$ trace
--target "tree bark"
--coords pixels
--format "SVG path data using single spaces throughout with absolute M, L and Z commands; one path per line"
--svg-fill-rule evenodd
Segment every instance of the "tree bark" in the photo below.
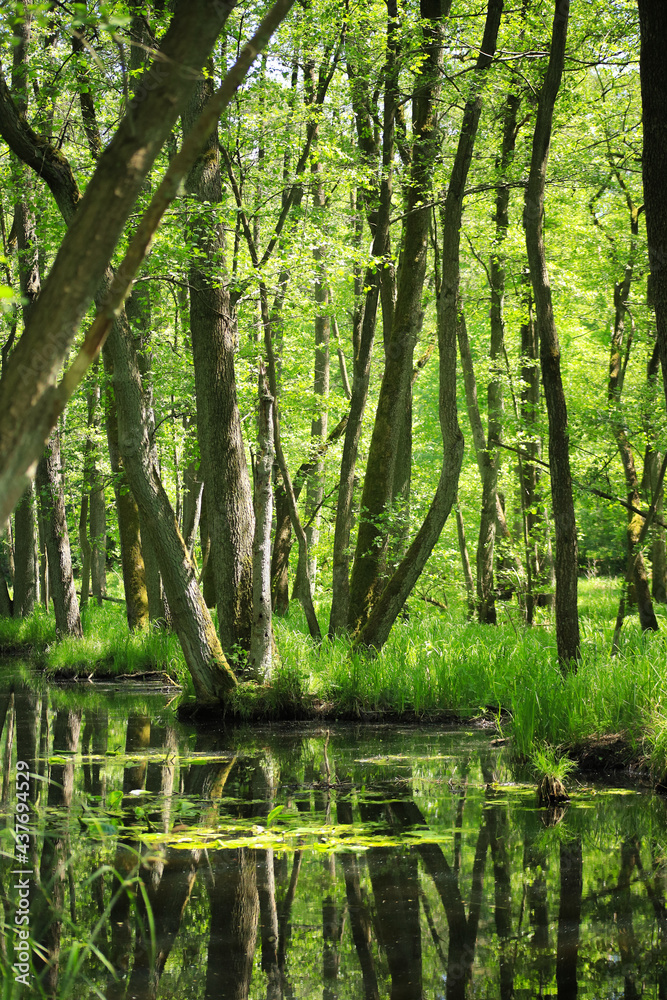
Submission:
M 559 661 L 563 670 L 570 669 L 580 657 L 580 637 L 577 603 L 577 538 L 569 455 L 569 439 L 567 409 L 561 375 L 560 348 L 553 310 L 543 232 L 543 221 L 546 177 L 554 109 L 563 71 L 570 0 L 556 0 L 549 62 L 539 99 L 533 142 L 530 171 L 525 197 L 524 221 L 527 250 L 535 303 L 540 345 L 542 374 L 549 422 L 549 458 L 556 547 L 555 567 L 556 575 L 556 635 Z
M 623 279 L 616 283 L 614 296 L 615 302 L 615 314 L 610 353 L 608 395 L 611 423 L 624 472 L 627 502 L 635 508 L 640 507 L 641 489 L 627 424 L 621 406 L 626 362 L 633 337 L 632 327 L 626 334 L 625 316 L 632 283 L 638 230 L 638 213 L 635 206 L 629 201 L 631 221 L 631 248 Z M 626 535 L 628 558 L 628 572 L 633 583 L 642 631 L 658 631 L 658 624 L 653 608 L 648 577 L 642 551 L 637 544 L 644 520 L 628 508 Z
M 509 190 L 506 181 L 516 142 L 518 113 L 521 101 L 519 95 L 510 92 L 505 102 L 502 146 L 497 162 L 500 182 L 496 192 L 495 207 L 495 240 L 491 255 L 489 271 L 491 290 L 490 324 L 491 332 L 489 355 L 491 368 L 491 377 L 488 384 L 487 395 L 488 430 L 483 463 L 481 516 L 477 552 L 477 596 L 479 621 L 483 623 L 496 624 L 494 584 L 494 557 L 498 478 L 500 466 L 500 451 L 498 446 L 502 440 L 503 418 L 503 394 L 500 366 L 504 349 L 504 329 L 503 306 L 505 291 L 505 270 L 503 258 L 503 246 L 509 226 Z
M 273 639 L 271 612 L 271 535 L 272 513 L 273 421 L 273 398 L 268 389 L 263 366 L 260 365 L 259 381 L 258 452 L 255 461 L 255 522 L 253 548 L 253 616 L 249 663 L 253 675 L 262 682 L 268 681 L 271 672 Z
M 347 631 L 350 619 L 349 607 L 350 593 L 349 567 L 356 466 L 370 381 L 371 360 L 382 277 L 387 265 L 383 262 L 368 267 L 356 290 L 358 297 L 353 319 L 352 343 L 353 349 L 353 377 L 348 424 L 346 430 L 341 462 L 333 548 L 332 601 L 328 634 L 332 637 Z M 348 74 L 350 80 L 358 143 L 365 165 L 375 169 L 375 188 L 364 199 L 368 223 L 373 236 L 371 255 L 375 261 L 386 257 L 389 250 L 389 220 L 391 207 L 398 63 L 399 30 L 396 0 L 388 0 L 386 58 L 383 74 L 385 82 L 382 141 L 381 148 L 375 137 L 372 118 L 375 112 L 364 73 L 358 73 L 348 59 Z
M 397 294 L 366 470 L 362 500 L 362 508 L 350 585 L 348 627 L 356 634 L 365 625 L 378 597 L 386 557 L 388 536 L 386 523 L 392 491 L 400 426 L 412 374 L 414 348 L 422 322 L 421 300 L 425 275 L 431 210 L 424 206 L 431 184 L 436 152 L 436 102 L 439 93 L 442 61 L 442 6 L 434 0 L 421 0 L 420 13 L 424 23 L 421 72 L 413 102 L 413 148 L 406 214 L 403 226 L 401 263 Z M 445 16 L 451 4 L 445 3 Z
M 249 653 L 253 616 L 252 550 L 254 527 L 252 493 L 245 454 L 237 398 L 234 359 L 237 338 L 235 314 L 225 280 L 224 240 L 222 226 L 206 207 L 218 205 L 222 198 L 218 133 L 215 129 L 190 172 L 186 184 L 187 191 L 202 205 L 191 215 L 189 223 L 190 236 L 195 248 L 189 273 L 190 293 L 190 324 L 195 374 L 198 431 L 203 479 L 206 486 L 208 530 L 211 541 L 210 557 L 214 569 L 220 640 L 226 656 L 234 661 L 241 650 Z M 186 131 L 196 119 L 213 91 L 212 78 L 199 83 L 183 121 Z
M 92 593 L 95 598 L 100 606 L 107 590 L 106 577 L 106 506 L 103 475 L 97 462 L 92 469 L 90 500 L 90 531 L 92 544 L 91 561 L 91 581 Z
M 60 438 L 58 430 L 54 430 L 38 465 L 36 479 L 40 506 L 44 519 L 51 594 L 53 600 L 57 634 L 62 638 L 69 636 L 82 638 L 83 634 L 72 570 L 60 456 Z
M 0 414 L 0 507 L 4 516 L 10 510 L 26 487 L 28 471 L 52 425 L 52 397 L 60 367 L 107 268 L 112 254 L 153 162 L 190 94 L 194 81 L 233 4 L 212 4 L 206 0 L 179 0 L 159 53 L 145 75 L 122 123 L 99 159 L 82 199 L 67 160 L 33 131 L 12 100 L 4 79 L 0 74 L 0 132 L 13 151 L 48 183 L 69 226 L 22 338 L 7 363 L 0 384 L 3 399 L 7 401 Z
M 463 453 L 463 438 L 458 424 L 456 378 L 456 358 L 457 330 L 460 319 L 459 287 L 460 281 L 460 229 L 465 188 L 482 108 L 481 90 L 487 69 L 494 55 L 503 7 L 503 0 L 489 0 L 481 49 L 477 60 L 473 93 L 465 107 L 458 146 L 443 212 L 442 284 L 438 300 L 439 416 L 443 445 L 443 459 L 436 493 L 421 527 L 357 637 L 355 646 L 378 649 L 383 645 L 395 620 L 417 581 L 440 535 L 456 496 Z
M 118 439 L 118 421 L 116 397 L 113 387 L 113 365 L 111 353 L 105 349 L 103 356 L 108 382 L 106 404 L 106 425 L 110 462 L 114 478 L 114 488 L 119 534 L 122 572 L 128 625 L 131 631 L 147 628 L 149 620 L 149 614 L 144 561 L 141 543 L 139 516 L 138 508 L 127 479 Z
M 13 600 L 14 616 L 22 618 L 32 614 L 38 601 L 38 575 L 35 497 L 34 488 L 31 483 L 16 508 L 14 528 L 15 556 L 15 570 Z
M 460 504 L 457 498 L 455 507 L 457 526 L 457 532 L 459 548 L 462 564 L 462 568 L 466 592 L 468 611 L 468 620 L 473 621 L 476 609 L 475 590 L 466 540 L 465 529 Z
M 119 439 L 126 474 L 150 540 L 156 552 L 174 627 L 182 646 L 187 666 L 191 673 L 198 701 L 205 704 L 220 702 L 236 684 L 236 680 L 223 654 L 211 619 L 196 582 L 195 572 L 176 522 L 173 511 L 151 458 L 151 449 L 144 416 L 142 382 L 133 340 L 129 329 L 118 321 L 114 326 L 105 349 L 113 358 L 113 382 L 117 403 Z
M 280 472 L 276 469 L 276 481 L 274 490 L 275 516 L 276 524 L 274 534 L 271 568 L 272 605 L 273 613 L 280 617 L 286 615 L 289 607 L 289 558 L 293 542 L 289 509 L 284 486 L 279 478 Z
M 330 349 L 331 317 L 329 312 L 330 302 L 326 268 L 326 245 L 316 245 L 313 250 L 313 260 L 315 271 L 315 320 L 314 324 L 315 344 L 313 390 L 315 398 L 315 411 L 311 424 L 311 444 L 315 449 L 326 439 L 328 424 L 328 401 L 330 377 Z M 317 558 L 314 551 L 319 538 L 320 508 L 324 494 L 325 475 L 323 458 L 320 458 L 307 480 L 305 516 L 309 523 L 306 532 L 309 555 L 309 574 L 311 585 L 315 587 L 317 572 Z M 316 153 L 319 130 L 316 126 L 312 146 L 314 153 L 311 166 L 312 178 L 312 200 L 315 219 L 324 224 L 326 233 L 326 215 L 327 201 L 322 177 L 323 169 L 321 161 Z M 312 105 L 316 95 L 315 63 L 310 61 L 306 68 L 307 104 Z
M 659 0 L 638 0 L 641 39 L 640 58 L 640 71 L 643 117 L 643 149 L 642 164 L 650 269 L 650 290 L 656 313 L 657 342 L 663 378 L 664 393 L 667 401 L 667 190 L 664 183 L 667 172 L 667 123 L 664 112 L 667 101 L 667 61 L 665 57 L 665 39 L 667 35 L 667 7 Z

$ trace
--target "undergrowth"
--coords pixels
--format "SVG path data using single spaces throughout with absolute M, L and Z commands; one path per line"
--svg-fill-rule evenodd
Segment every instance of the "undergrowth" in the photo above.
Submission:
M 413 602 L 406 617 L 397 622 L 384 649 L 374 657 L 351 651 L 347 638 L 326 639 L 318 649 L 309 638 L 301 609 L 293 603 L 287 617 L 273 620 L 278 657 L 270 687 L 241 683 L 229 708 L 238 717 L 297 715 L 304 704 L 316 702 L 335 714 L 363 717 L 378 713 L 433 719 L 449 714 L 467 718 L 489 712 L 500 720 L 509 714 L 514 747 L 520 757 L 528 758 L 540 747 L 562 748 L 618 733 L 632 746 L 634 759 L 644 759 L 658 776 L 667 777 L 667 622 L 660 608 L 661 632 L 642 634 L 635 619 L 625 622 L 619 655 L 609 655 L 619 589 L 613 580 L 580 581 L 582 658 L 576 672 L 562 673 L 557 662 L 554 630 L 546 610 L 533 628 L 525 628 L 516 605 L 501 605 L 497 627 L 463 621 L 463 610 L 455 606 L 444 612 Z M 177 638 L 159 628 L 128 634 L 123 605 L 89 605 L 83 612 L 84 639 L 56 641 L 54 617 L 41 610 L 25 620 L 0 620 L 0 647 L 21 646 L 37 649 L 48 674 L 87 676 L 166 671 L 183 685 L 185 694 L 194 693 Z

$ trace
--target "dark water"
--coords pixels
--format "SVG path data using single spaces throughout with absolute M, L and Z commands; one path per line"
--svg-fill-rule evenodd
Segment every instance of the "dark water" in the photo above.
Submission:
M 546 997 L 667 998 L 666 811 L 662 800 L 644 791 L 578 784 L 569 807 L 556 815 L 537 809 L 533 786 L 524 783 L 491 732 L 361 726 L 251 728 L 202 733 L 177 725 L 164 695 L 100 693 L 99 689 L 53 689 L 40 695 L 17 683 L 11 696 L 0 696 L 2 783 L 0 875 L 4 925 L 1 943 L 2 999 L 39 996 L 219 1000 L 223 998 L 391 998 L 395 1000 Z M 17 842 L 13 832 L 29 800 L 29 837 Z M 16 980 L 17 944 L 30 962 L 25 986 Z M 25 913 L 31 937 L 19 937 L 17 919 Z M 21 904 L 21 883 L 29 883 L 28 903 Z M 24 782 L 20 761 L 29 765 L 32 778 Z

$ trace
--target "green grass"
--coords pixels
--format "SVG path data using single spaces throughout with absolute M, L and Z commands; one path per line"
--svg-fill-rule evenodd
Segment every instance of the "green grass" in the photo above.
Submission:
M 41 608 L 25 619 L 0 619 L 0 648 L 27 651 L 31 650 L 47 675 L 86 676 L 92 674 L 118 675 L 154 671 L 167 671 L 176 679 L 185 682 L 187 672 L 180 645 L 176 636 L 156 627 L 129 634 L 123 605 L 106 603 L 99 607 L 96 602 L 86 605 L 81 614 L 84 636 L 82 640 L 69 638 L 57 641 L 54 614 Z
M 348 654 L 343 641 L 326 642 L 318 653 L 302 630 L 299 612 L 276 623 L 277 643 L 283 659 L 299 665 L 304 689 L 348 712 L 408 712 L 427 717 L 446 712 L 468 717 L 486 711 L 510 713 L 513 742 L 518 755 L 528 758 L 537 746 L 568 746 L 619 732 L 632 744 L 636 757 L 649 757 L 655 773 L 667 772 L 667 621 L 660 608 L 661 632 L 642 636 L 636 619 L 629 619 L 623 629 L 620 653 L 611 658 L 610 651 L 619 590 L 614 580 L 581 581 L 582 660 L 577 671 L 564 677 L 557 663 L 555 635 L 545 612 L 538 626 L 528 629 L 521 624 L 517 606 L 504 608 L 496 628 L 463 622 L 459 610 L 444 614 L 415 608 L 407 621 L 397 623 L 383 651 L 374 659 Z
M 662 631 L 642 635 L 635 616 L 624 625 L 619 655 L 612 657 L 610 651 L 618 597 L 616 580 L 580 580 L 582 659 L 577 671 L 563 676 L 557 662 L 555 636 L 548 612 L 542 611 L 534 628 L 524 628 L 517 605 L 500 605 L 498 626 L 490 627 L 464 621 L 465 610 L 453 604 L 445 614 L 413 600 L 408 618 L 397 622 L 383 651 L 373 658 L 350 652 L 348 640 L 325 641 L 319 649 L 310 641 L 301 609 L 293 604 L 287 617 L 273 621 L 279 657 L 270 689 L 247 683 L 240 685 L 229 708 L 238 716 L 296 714 L 305 700 L 322 702 L 335 713 L 363 717 L 375 712 L 434 719 L 450 713 L 467 719 L 483 712 L 508 713 L 516 754 L 528 758 L 540 747 L 561 748 L 619 733 L 632 745 L 634 757 L 647 761 L 656 775 L 667 777 L 667 609 L 657 608 Z M 42 610 L 24 621 L 0 620 L 0 646 L 21 645 L 36 648 L 48 675 L 118 674 L 166 670 L 183 684 L 186 695 L 193 690 L 177 638 L 157 628 L 129 635 L 122 605 L 89 605 L 83 613 L 84 639 L 56 642 L 53 618 Z M 322 626 L 326 628 L 326 608 L 322 608 Z

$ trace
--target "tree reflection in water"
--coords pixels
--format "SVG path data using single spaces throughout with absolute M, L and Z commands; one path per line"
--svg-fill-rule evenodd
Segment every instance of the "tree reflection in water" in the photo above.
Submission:
M 15 806 L 8 770 L 18 758 L 30 761 L 34 825 L 31 913 L 37 995 L 114 1000 L 243 1000 L 322 996 L 324 1000 L 463 1000 L 474 997 L 578 997 L 667 997 L 664 804 L 657 797 L 609 791 L 581 792 L 564 813 L 546 815 L 483 734 L 342 727 L 331 730 L 192 733 L 163 720 L 160 702 L 87 704 L 78 696 L 61 692 L 39 695 L 19 683 L 0 697 L 7 826 Z M 0 957 L 7 982 L 3 998 L 11 998 L 12 861 L 9 853 L 0 859 L 5 926 Z M 77 946 L 86 959 L 74 964 Z

